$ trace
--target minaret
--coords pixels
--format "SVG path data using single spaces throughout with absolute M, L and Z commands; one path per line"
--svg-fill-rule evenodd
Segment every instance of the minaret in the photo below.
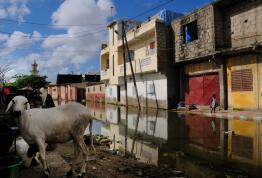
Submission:
M 38 75 L 38 71 L 39 72 L 37 69 L 38 65 L 36 62 L 36 61 L 35 59 L 33 64 L 31 64 L 32 66 L 31 75 Z

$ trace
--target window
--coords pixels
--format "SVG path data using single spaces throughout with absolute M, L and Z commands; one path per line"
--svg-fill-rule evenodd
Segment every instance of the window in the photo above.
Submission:
M 146 51 L 147 49 L 146 54 L 149 55 L 153 55 L 155 52 L 155 42 L 156 41 L 152 42 L 148 45 Z
M 106 69 L 109 69 L 109 59 L 106 59 Z
M 154 121 L 149 121 L 149 129 L 152 131 L 156 130 L 155 129 L 156 122 Z
M 113 62 L 112 66 L 113 64 L 112 68 L 113 75 L 114 77 L 114 55 L 112 57 L 113 59 L 112 64 Z
M 89 93 L 89 89 L 88 87 L 88 91 Z
M 55 87 L 53 90 L 54 91 L 56 91 Z
M 194 22 L 191 22 L 183 26 L 183 31 L 184 43 L 188 43 L 194 41 L 198 39 L 198 32 L 197 21 L 192 21 Z
M 231 79 L 232 92 L 243 91 L 253 91 L 253 78 L 252 69 L 245 69 L 241 70 L 238 70 L 232 71 L 232 81 Z
M 95 87 L 93 87 L 93 92 L 95 92 Z
M 115 35 L 114 37 L 115 32 L 113 31 L 115 31 L 113 27 L 112 32 L 112 43 L 114 46 L 114 41 Z
M 112 96 L 112 88 L 109 88 L 109 96 Z
M 148 89 L 148 94 L 153 95 L 155 94 L 155 90 L 153 82 L 152 84 L 149 84 Z
M 100 91 L 102 91 L 102 87 L 100 85 Z

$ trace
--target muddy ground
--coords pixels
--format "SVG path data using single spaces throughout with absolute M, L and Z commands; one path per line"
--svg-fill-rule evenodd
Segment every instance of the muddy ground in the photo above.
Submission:
M 96 148 L 98 153 L 89 155 L 89 160 L 87 166 L 87 173 L 84 177 L 93 178 L 125 178 L 142 177 L 163 178 L 180 177 L 184 177 L 183 173 L 167 167 L 167 166 L 162 167 L 158 167 L 143 163 L 139 162 L 134 158 L 127 158 L 121 155 L 115 154 L 111 151 L 102 146 Z M 50 178 L 58 178 L 65 177 L 66 173 L 70 168 L 70 164 L 73 159 L 73 143 L 59 144 L 56 149 L 47 153 L 47 159 L 48 163 L 51 173 Z M 39 178 L 44 177 L 41 166 L 35 166 L 30 168 L 22 168 L 21 173 L 21 178 Z M 80 164 L 77 169 L 80 170 Z M 71 177 L 77 177 L 75 175 Z

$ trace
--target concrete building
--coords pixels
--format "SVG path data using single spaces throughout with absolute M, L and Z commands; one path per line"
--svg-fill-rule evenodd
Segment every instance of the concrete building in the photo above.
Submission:
M 90 102 L 105 102 L 105 84 L 103 83 L 97 83 L 95 84 L 91 84 L 87 86 L 86 87 L 86 100 Z
M 55 100 L 72 101 L 80 101 L 80 103 L 82 99 L 85 99 L 85 88 L 86 84 L 84 83 L 78 83 L 74 84 L 50 84 L 48 87 L 48 92 L 52 97 Z
M 219 0 L 195 11 L 172 22 L 174 34 L 174 60 L 180 67 L 180 99 L 185 101 L 187 105 L 193 104 L 201 106 L 208 106 L 213 93 L 217 96 L 220 106 L 225 109 L 262 109 L 262 82 L 261 78 L 262 66 L 261 61 L 262 27 L 262 1 L 258 0 L 251 1 L 245 0 Z
M 130 62 L 132 63 L 134 70 L 140 102 L 141 106 L 147 107 L 168 109 L 174 106 L 178 100 L 178 76 L 173 64 L 172 57 L 172 37 L 171 28 L 167 25 L 165 20 L 161 18 L 161 13 L 171 14 L 173 18 L 180 16 L 180 14 L 172 13 L 168 11 L 161 11 L 158 15 L 151 17 L 148 21 L 141 23 L 141 24 L 135 21 L 125 21 L 127 39 L 131 56 L 131 61 L 126 61 L 127 67 L 126 73 L 128 77 L 127 82 L 128 104 L 137 106 L 136 92 L 131 75 Z M 124 65 L 122 43 L 121 39 L 122 29 L 121 21 L 115 21 L 108 25 L 109 35 L 109 41 L 107 45 L 102 45 L 100 61 L 101 81 L 106 82 L 106 89 L 105 94 L 107 103 L 121 104 L 125 105 L 124 70 Z

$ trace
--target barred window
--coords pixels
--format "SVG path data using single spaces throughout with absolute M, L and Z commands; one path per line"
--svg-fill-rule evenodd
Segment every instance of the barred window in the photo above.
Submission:
M 232 71 L 232 90 L 233 92 L 242 91 L 253 91 L 253 78 L 252 69 L 244 69 L 242 70 L 238 70 Z

